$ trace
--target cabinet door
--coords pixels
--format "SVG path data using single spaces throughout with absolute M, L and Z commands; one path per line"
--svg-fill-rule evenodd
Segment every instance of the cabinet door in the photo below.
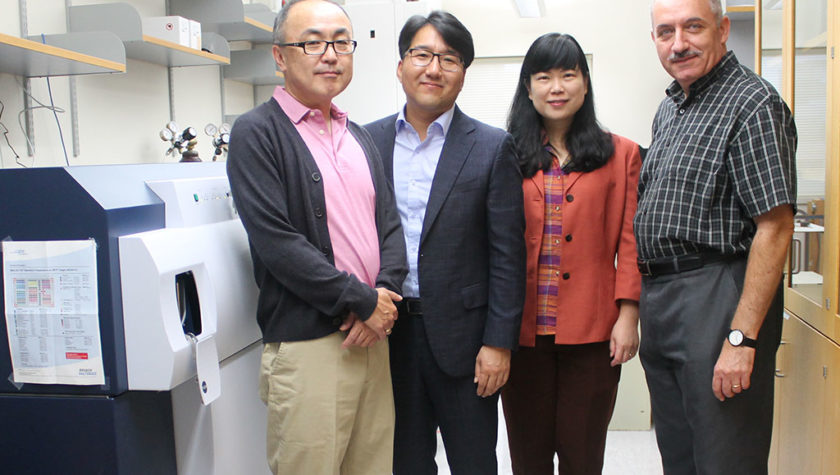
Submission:
M 778 422 L 778 474 L 821 474 L 822 446 L 826 397 L 826 386 L 823 371 L 828 340 L 794 316 L 785 321 L 785 339 L 783 377 L 779 387 L 781 404 Z
M 774 387 L 774 398 L 773 431 L 770 451 L 768 463 L 768 475 L 780 475 L 778 468 L 781 407 L 783 403 L 782 396 L 782 386 L 785 376 L 784 369 L 786 366 L 786 346 L 790 325 L 786 321 L 783 328 L 781 344 L 777 352 Z
M 836 473 L 840 468 L 840 346 L 829 341 L 829 354 L 826 383 L 826 406 L 824 418 L 825 422 L 823 442 L 822 473 Z

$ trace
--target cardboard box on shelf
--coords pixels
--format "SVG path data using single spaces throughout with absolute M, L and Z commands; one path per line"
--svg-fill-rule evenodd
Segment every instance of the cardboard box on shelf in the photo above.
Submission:
M 166 16 L 162 17 L 148 17 L 142 19 L 143 33 L 147 35 L 175 43 L 187 47 L 191 47 L 191 43 L 190 24 L 188 19 L 178 16 Z

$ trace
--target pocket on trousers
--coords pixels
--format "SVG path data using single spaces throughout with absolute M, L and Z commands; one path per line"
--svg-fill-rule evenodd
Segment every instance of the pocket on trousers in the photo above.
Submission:
M 280 344 L 276 342 L 272 342 L 264 344 L 263 351 L 261 357 L 259 380 L 259 395 L 264 404 L 268 404 L 270 385 L 270 377 L 272 373 L 274 364 Z

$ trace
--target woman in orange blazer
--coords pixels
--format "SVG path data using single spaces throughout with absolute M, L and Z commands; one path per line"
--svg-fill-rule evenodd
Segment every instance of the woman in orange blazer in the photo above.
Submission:
M 641 159 L 637 143 L 602 130 L 595 117 L 593 94 L 586 57 L 572 36 L 550 33 L 538 38 L 526 53 L 507 125 L 519 148 L 526 216 L 527 284 L 519 351 L 512 356 L 510 377 L 502 396 L 514 474 L 540 475 L 553 473 L 555 453 L 559 461 L 558 474 L 601 474 L 606 434 L 615 403 L 621 364 L 634 357 L 638 347 L 638 303 L 641 279 L 637 269 L 632 223 L 636 208 L 637 184 Z

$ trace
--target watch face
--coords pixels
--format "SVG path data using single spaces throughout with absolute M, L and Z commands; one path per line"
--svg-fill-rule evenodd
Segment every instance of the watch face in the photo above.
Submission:
M 744 337 L 743 333 L 739 330 L 732 330 L 729 334 L 728 340 L 732 346 L 739 346 L 743 343 Z

